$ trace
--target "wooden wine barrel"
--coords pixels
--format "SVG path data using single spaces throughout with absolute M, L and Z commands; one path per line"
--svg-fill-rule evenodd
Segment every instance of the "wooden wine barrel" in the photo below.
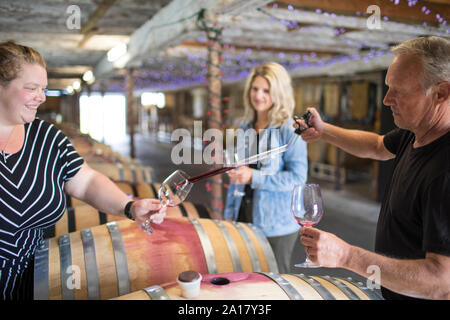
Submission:
M 127 294 L 152 285 L 176 281 L 178 274 L 187 270 L 195 270 L 200 273 L 253 272 L 278 272 L 276 261 L 269 243 L 260 229 L 251 224 L 237 223 L 207 219 L 175 218 L 166 218 L 163 223 L 153 226 L 154 232 L 151 236 L 144 232 L 131 220 L 112 221 L 106 224 L 42 241 L 36 251 L 34 273 L 34 296 L 35 300 L 56 299 L 108 299 Z
M 326 276 L 309 276 L 302 274 L 283 274 L 260 272 L 252 273 L 239 273 L 207 274 L 202 276 L 199 296 L 194 299 L 205 300 L 317 300 L 382 300 L 381 295 L 376 291 L 365 287 L 363 283 L 354 281 L 349 278 L 345 279 Z M 122 296 L 115 298 L 115 300 L 134 300 L 185 299 L 181 293 L 181 287 L 175 282 L 160 286 L 156 285 Z
M 124 181 L 139 182 L 152 182 L 152 169 L 147 166 L 137 166 L 132 164 L 114 163 L 91 162 L 87 164 L 93 169 L 97 171 L 114 180 Z
M 44 239 L 58 237 L 64 234 L 100 225 L 112 221 L 119 221 L 127 218 L 104 213 L 99 211 L 91 206 L 85 204 L 74 207 L 68 207 L 62 217 L 54 225 L 44 229 Z M 197 219 L 200 218 L 210 218 L 209 210 L 204 205 L 191 203 L 186 201 L 175 207 L 171 207 L 167 208 L 166 217 L 188 217 Z

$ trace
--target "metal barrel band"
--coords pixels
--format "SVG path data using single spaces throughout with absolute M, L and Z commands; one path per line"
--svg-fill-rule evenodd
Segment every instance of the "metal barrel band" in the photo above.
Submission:
M 332 283 L 336 286 L 351 300 L 361 300 L 357 294 L 355 293 L 344 283 L 335 278 L 333 278 L 329 276 L 318 276 L 321 278 L 327 280 Z
M 277 274 L 269 272 L 270 273 L 262 272 L 258 272 L 266 276 L 278 284 L 288 296 L 291 300 L 304 300 L 303 296 L 285 279 L 281 276 Z
M 208 273 L 218 273 L 217 265 L 216 262 L 212 245 L 208 236 L 206 232 L 201 224 L 198 220 L 192 218 L 188 218 L 188 219 L 192 224 L 197 232 L 200 242 L 202 246 L 206 262 L 207 263 Z
M 58 241 L 59 245 L 60 257 L 60 263 L 61 285 L 62 300 L 74 300 L 74 293 L 73 288 L 69 288 L 69 282 L 72 275 L 70 271 L 72 266 L 72 259 L 71 252 L 70 237 L 68 233 L 59 237 Z
M 372 300 L 383 300 L 382 296 L 376 291 L 367 287 L 364 286 L 362 282 L 357 282 L 352 280 L 350 277 L 346 279 L 346 280 L 351 283 L 357 287 Z
M 129 273 L 126 254 L 124 245 L 120 230 L 118 226 L 116 221 L 112 221 L 107 223 L 106 225 L 109 231 L 111 239 L 113 249 L 116 268 L 116 273 L 118 282 L 118 286 L 119 296 L 126 294 L 130 292 L 130 286 Z
M 117 165 L 119 172 L 119 180 L 121 181 L 125 180 L 124 177 L 124 171 L 123 167 L 121 163 L 117 163 Z
M 318 281 L 310 277 L 303 274 L 293 274 L 297 277 L 303 280 L 312 286 L 317 292 L 324 300 L 336 300 L 336 298 L 329 292 L 327 288 L 326 288 Z
M 99 276 L 98 274 L 96 257 L 94 240 L 91 229 L 85 229 L 80 231 L 82 242 L 83 247 L 85 264 L 88 295 L 88 299 L 93 300 L 100 300 Z
M 231 256 L 233 267 L 234 272 L 242 272 L 242 266 L 238 250 L 234 241 L 233 240 L 231 235 L 228 230 L 222 222 L 218 220 L 212 220 L 219 228 L 225 240 Z
M 178 206 L 181 212 L 183 217 L 188 217 L 188 214 L 186 209 L 184 205 L 182 204 L 184 203 L 180 203 Z
M 158 189 L 157 191 L 155 187 L 152 183 L 148 183 L 148 184 L 152 190 L 154 194 L 154 197 L 157 198 L 158 196 Z
M 41 242 L 37 249 L 35 254 L 34 277 L 34 300 L 49 300 L 49 239 L 41 241 Z
M 137 182 L 138 181 L 137 177 L 137 173 L 136 168 L 134 165 L 131 165 L 130 168 L 132 173 L 133 181 L 133 182 Z
M 248 224 L 250 228 L 258 239 L 264 253 L 268 267 L 270 272 L 277 273 L 279 272 L 277 263 L 272 249 L 270 244 L 267 239 L 262 230 L 252 224 Z
M 256 250 L 249 236 L 245 230 L 240 224 L 235 221 L 231 222 L 236 228 L 240 234 L 247 248 L 247 251 L 250 257 L 252 266 L 252 270 L 255 272 L 259 272 L 261 271 L 261 267 L 259 261 Z
M 154 286 L 153 286 L 146 288 L 143 289 L 152 300 L 170 300 L 170 298 L 165 291 L 161 286 L 156 285 Z

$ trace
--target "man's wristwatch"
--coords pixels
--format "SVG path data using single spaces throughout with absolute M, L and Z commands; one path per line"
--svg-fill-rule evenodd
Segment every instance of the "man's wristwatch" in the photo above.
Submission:
M 132 217 L 131 212 L 131 207 L 134 202 L 135 201 L 129 201 L 126 205 L 124 211 L 125 216 L 130 219 L 132 220 L 136 220 Z

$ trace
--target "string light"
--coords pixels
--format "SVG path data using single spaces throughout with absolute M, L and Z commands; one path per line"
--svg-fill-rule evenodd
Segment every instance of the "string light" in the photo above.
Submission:
M 136 89 L 167 90 L 173 90 L 204 85 L 208 84 L 208 62 L 206 54 L 187 54 L 187 63 L 175 65 L 169 62 L 164 63 L 164 59 L 160 57 L 149 59 L 149 64 L 153 65 L 151 69 L 141 69 L 136 80 Z M 224 82 L 232 82 L 241 80 L 247 77 L 251 69 L 262 62 L 249 56 L 254 55 L 254 50 L 250 48 L 244 49 L 244 52 L 237 53 L 233 45 L 224 43 L 223 48 L 221 70 L 221 77 Z M 278 58 L 285 61 L 284 65 L 289 70 L 294 70 L 320 67 L 357 59 L 368 61 L 381 55 L 388 54 L 389 48 L 381 43 L 377 44 L 371 43 L 379 48 L 375 53 L 345 56 L 339 56 L 326 59 L 319 59 L 314 51 L 309 55 L 294 54 L 293 59 L 288 61 L 286 53 L 280 51 Z M 343 44 L 361 49 L 369 46 L 367 42 L 354 40 L 345 36 L 346 28 L 334 28 L 334 33 Z M 423 14 L 433 14 L 442 26 L 447 25 L 447 19 L 427 4 L 423 5 L 417 0 L 408 0 L 408 6 L 421 5 L 420 10 Z M 298 22 L 284 19 L 279 19 L 261 8 L 259 8 L 260 13 L 264 10 L 270 21 L 275 22 L 281 22 L 289 28 L 298 28 Z M 314 12 L 327 17 L 338 17 L 335 13 L 324 11 L 318 7 Z M 311 32 L 319 30 L 321 26 L 300 27 L 299 31 Z M 114 89 L 121 92 L 125 87 L 124 82 L 115 84 L 107 90 Z M 288 11 L 299 12 L 295 5 L 289 4 Z M 202 10 L 193 15 L 180 21 L 197 16 L 197 22 Z M 275 9 L 280 8 L 276 2 L 267 7 Z M 204 43 L 208 43 L 207 38 L 201 36 L 198 40 Z M 355 12 L 356 16 L 363 16 L 367 13 Z M 390 0 L 395 5 L 399 5 L 400 1 Z M 386 15 L 383 20 L 388 21 L 389 19 Z M 415 28 L 410 25 L 404 28 Z M 445 33 L 450 33 L 448 28 Z M 268 53 L 262 53 L 262 57 Z M 160 68 L 155 71 L 155 67 Z

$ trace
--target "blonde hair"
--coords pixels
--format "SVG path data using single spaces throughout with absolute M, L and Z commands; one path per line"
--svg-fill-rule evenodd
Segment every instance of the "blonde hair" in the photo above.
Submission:
M 285 68 L 279 64 L 274 62 L 269 62 L 254 68 L 246 83 L 243 97 L 244 101 L 245 113 L 244 118 L 247 122 L 251 122 L 255 117 L 255 111 L 251 103 L 250 94 L 250 90 L 253 82 L 256 77 L 261 76 L 268 81 L 270 88 L 270 94 L 272 99 L 273 105 L 269 112 L 269 119 L 276 127 L 282 124 L 288 119 L 292 117 L 294 111 L 295 103 L 291 78 Z
M 425 93 L 433 86 L 441 82 L 450 82 L 450 41 L 446 39 L 435 36 L 430 36 L 428 37 L 421 37 L 405 41 L 390 50 L 396 55 L 402 54 L 416 56 L 421 60 L 423 68 L 423 72 L 420 78 L 422 88 Z
M 37 51 L 30 47 L 24 46 L 17 44 L 13 41 L 9 41 L 0 43 L 0 85 L 5 87 L 12 81 L 18 77 L 19 73 L 22 69 L 23 65 L 27 63 L 32 64 L 37 64 L 41 66 L 45 69 L 46 68 L 46 64 L 42 56 Z

